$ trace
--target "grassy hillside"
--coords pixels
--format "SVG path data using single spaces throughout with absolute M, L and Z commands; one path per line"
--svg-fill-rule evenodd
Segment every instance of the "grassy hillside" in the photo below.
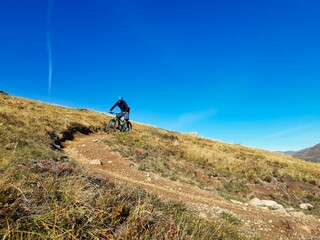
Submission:
M 50 136 L 56 135 L 61 138 L 73 136 L 69 133 L 77 131 L 85 132 L 99 130 L 108 119 L 106 115 L 83 109 L 74 109 L 46 104 L 6 95 L 1 92 L 0 97 L 0 208 L 0 239 L 156 239 L 241 239 L 228 219 L 222 219 L 214 222 L 201 219 L 195 215 L 180 202 L 168 201 L 163 201 L 139 188 L 135 189 L 110 182 L 106 179 L 93 176 L 80 166 L 68 160 L 61 150 L 55 150 Z M 136 128 L 140 129 L 139 125 L 135 124 Z
M 199 138 L 183 134 L 159 130 L 159 129 L 142 126 L 130 135 L 120 134 L 115 134 L 113 141 L 107 142 L 114 150 L 119 152 L 125 157 L 137 162 L 141 162 L 141 168 L 160 172 L 171 177 L 183 177 L 183 174 L 194 174 L 179 168 L 185 162 L 190 163 L 205 170 L 208 176 L 223 177 L 233 177 L 251 182 L 269 181 L 272 177 L 281 178 L 286 178 L 297 181 L 309 182 L 319 186 L 320 184 L 320 172 L 319 165 L 300 161 L 291 157 L 257 149 L 253 149 L 234 144 L 228 144 L 203 138 Z
M 253 197 L 260 197 L 274 200 L 288 208 L 294 208 L 299 209 L 299 204 L 307 201 L 316 207 L 312 210 L 305 213 L 320 216 L 320 169 L 319 164 L 302 161 L 289 156 L 257 149 L 248 148 L 237 144 L 228 144 L 208 139 L 195 137 L 190 135 L 167 131 L 149 127 L 142 125 L 129 135 L 118 133 L 114 134 L 111 139 L 106 142 L 111 148 L 129 160 L 138 164 L 140 170 L 156 172 L 173 180 L 195 185 L 203 189 L 216 192 L 226 199 L 235 199 L 246 203 Z
M 79 165 L 69 160 L 53 143 L 56 136 L 61 140 L 72 137 L 73 133 L 79 131 L 86 134 L 92 131 L 98 131 L 110 117 L 104 114 L 84 109 L 72 109 L 10 96 L 0 93 L 0 238 L 9 239 L 155 239 L 247 239 L 238 232 L 238 222 L 228 217 L 213 221 L 201 219 L 181 202 L 165 201 L 139 188 L 134 189 L 111 182 L 107 179 L 95 176 Z M 317 189 L 320 185 L 320 169 L 318 164 L 305 162 L 283 155 L 236 145 L 224 143 L 159 129 L 141 124 L 134 123 L 134 131 L 129 134 L 114 133 L 106 144 L 125 158 L 136 163 L 141 171 L 153 171 L 171 179 L 196 185 L 201 188 L 216 191 L 223 197 L 246 201 L 252 197 L 252 186 L 263 186 L 275 180 L 282 183 L 286 181 L 302 183 Z M 319 215 L 320 203 L 319 195 L 305 193 L 284 196 L 275 194 L 268 196 L 288 206 L 295 207 L 306 199 L 316 207 L 310 214 Z M 214 181 L 220 181 L 220 188 L 212 188 Z

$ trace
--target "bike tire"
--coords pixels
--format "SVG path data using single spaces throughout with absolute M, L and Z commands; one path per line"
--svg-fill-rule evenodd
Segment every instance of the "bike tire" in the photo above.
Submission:
M 122 129 L 122 132 L 128 132 L 132 131 L 132 125 L 130 121 L 127 121 Z
M 109 132 L 113 132 L 116 131 L 118 123 L 119 122 L 115 119 L 111 119 L 108 123 L 106 127 L 105 131 L 109 133 Z

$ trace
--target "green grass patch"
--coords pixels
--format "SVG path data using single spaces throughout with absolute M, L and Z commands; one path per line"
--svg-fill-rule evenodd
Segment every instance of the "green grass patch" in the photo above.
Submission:
M 223 188 L 219 188 L 218 190 L 219 194 L 225 198 L 230 200 L 231 199 L 242 201 L 244 201 L 248 200 L 247 197 L 250 193 L 250 190 L 248 186 L 245 185 L 247 184 L 237 181 L 231 181 L 224 184 Z

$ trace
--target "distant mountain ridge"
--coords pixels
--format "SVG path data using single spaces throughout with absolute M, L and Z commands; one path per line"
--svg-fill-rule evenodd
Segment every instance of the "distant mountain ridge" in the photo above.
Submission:
M 298 152 L 294 151 L 290 151 L 292 150 L 288 151 L 283 151 L 285 152 L 280 151 L 279 153 L 286 154 L 284 155 L 292 156 Z
M 301 159 L 312 162 L 320 162 L 320 143 L 312 147 L 301 150 L 296 152 L 292 155 L 293 157 Z
M 312 147 L 301 149 L 303 150 L 295 151 L 286 151 L 280 152 L 283 154 L 295 157 L 296 158 L 311 162 L 320 162 L 320 143 Z

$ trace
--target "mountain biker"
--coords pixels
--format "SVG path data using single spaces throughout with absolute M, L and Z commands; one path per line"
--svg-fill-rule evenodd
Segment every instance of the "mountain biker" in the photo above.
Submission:
M 130 108 L 126 102 L 124 101 L 122 96 L 120 96 L 119 95 L 118 100 L 110 109 L 110 112 L 112 112 L 112 111 L 115 107 L 119 107 L 121 111 L 121 112 L 117 114 L 117 118 L 119 118 L 119 119 L 124 116 L 125 121 L 127 122 L 129 119 Z

